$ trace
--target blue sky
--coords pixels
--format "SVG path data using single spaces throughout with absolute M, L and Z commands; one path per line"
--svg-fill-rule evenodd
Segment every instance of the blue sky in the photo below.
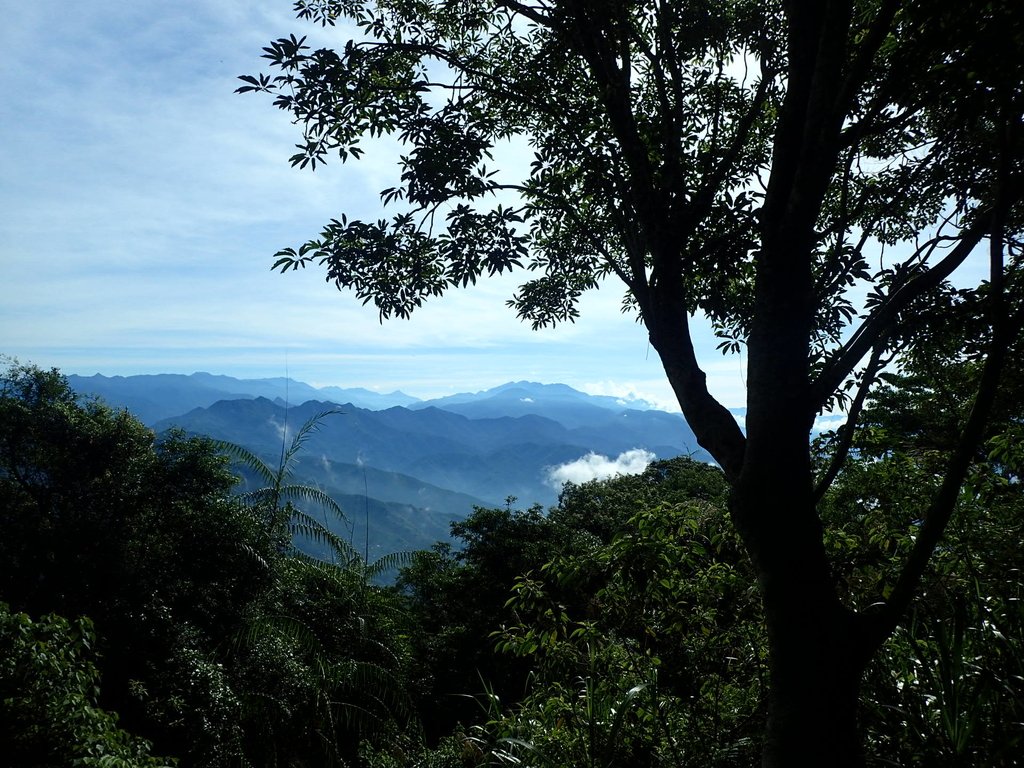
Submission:
M 319 44 L 344 44 L 344 31 L 322 31 L 292 18 L 290 0 L 89 0 L 34 0 L 5 8 L 0 69 L 0 286 L 0 353 L 70 373 L 122 374 L 207 371 L 245 377 L 289 376 L 312 383 L 403 391 L 422 397 L 486 388 L 511 380 L 559 381 L 595 394 L 637 394 L 669 407 L 673 398 L 643 329 L 619 312 L 620 291 L 614 283 L 586 298 L 579 323 L 534 333 L 504 306 L 516 280 L 493 281 L 440 298 L 405 321 L 378 322 L 376 312 L 327 284 L 316 269 L 284 276 L 270 271 L 274 251 L 312 238 L 329 218 L 342 214 L 373 216 L 379 211 L 378 191 L 394 182 L 395 146 L 373 145 L 365 161 L 347 165 L 335 162 L 313 173 L 288 166 L 299 132 L 265 97 L 233 94 L 238 76 L 261 70 L 261 46 L 287 33 L 308 34 Z M 729 407 L 744 405 L 742 361 L 717 354 L 709 332 L 699 339 L 712 389 Z

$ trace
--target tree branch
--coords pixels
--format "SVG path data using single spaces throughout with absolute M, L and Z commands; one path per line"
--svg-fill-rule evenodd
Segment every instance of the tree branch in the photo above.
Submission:
M 850 103 L 865 82 L 875 56 L 888 35 L 895 16 L 902 4 L 900 0 L 884 0 L 876 16 L 862 37 L 848 70 L 841 90 L 840 103 Z
M 865 320 L 850 339 L 824 367 L 816 380 L 812 383 L 809 410 L 813 413 L 821 411 L 830 396 L 880 338 L 890 330 L 900 312 L 907 308 L 914 300 L 936 287 L 959 267 L 985 235 L 986 224 L 981 216 L 961 234 L 957 246 L 931 269 L 910 279 L 899 288 Z
M 994 402 L 1011 338 L 1011 329 L 1003 304 L 1002 238 L 998 232 L 992 235 L 990 247 L 993 330 L 989 353 L 985 363 L 973 406 L 956 448 L 950 459 L 940 487 L 930 505 L 913 546 L 888 600 L 873 613 L 868 615 L 868 651 L 872 652 L 890 635 L 909 606 L 934 550 L 941 539 L 955 508 L 960 489 L 983 437 L 985 427 Z
M 705 217 L 713 205 L 715 196 L 744 147 L 750 134 L 767 101 L 770 81 L 774 74 L 762 69 L 762 76 L 749 108 L 740 119 L 728 148 L 711 173 L 703 179 L 700 187 L 694 195 L 693 209 L 691 213 L 693 220 L 699 220 Z
M 553 28 L 554 24 L 551 17 L 539 12 L 535 8 L 513 0 L 496 0 L 496 6 L 505 8 L 542 26 L 549 28 Z
M 813 499 L 815 506 L 819 503 L 838 475 L 849 453 L 858 421 L 869 390 L 882 366 L 882 355 L 885 350 L 884 340 L 880 340 L 874 348 L 856 395 L 849 409 L 846 422 L 838 431 L 839 443 L 828 468 L 819 479 L 813 491 Z
M 573 5 L 573 33 L 579 47 L 580 54 L 586 62 L 599 89 L 612 128 L 632 178 L 631 188 L 642 226 L 649 233 L 658 232 L 662 223 L 651 202 L 655 197 L 653 185 L 654 173 L 651 159 L 638 129 L 630 98 L 629 75 L 616 64 L 614 56 L 589 3 L 578 0 Z
M 686 419 L 701 446 L 706 449 L 721 467 L 731 482 L 739 477 L 746 448 L 746 439 L 732 414 L 710 394 L 707 388 L 706 375 L 697 362 L 690 334 L 687 314 L 682 299 L 675 298 L 682 285 L 678 282 L 674 287 L 662 284 L 653 286 L 657 304 L 651 317 L 646 318 L 652 344 L 660 356 L 668 378 Z

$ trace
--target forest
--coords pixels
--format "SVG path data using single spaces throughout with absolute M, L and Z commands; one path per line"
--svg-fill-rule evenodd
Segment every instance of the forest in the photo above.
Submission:
M 304 504 L 345 512 L 292 475 L 292 461 L 318 425 L 308 421 L 275 468 L 225 443 L 148 430 L 128 413 L 76 397 L 59 373 L 12 364 L 3 380 L 1 577 L 4 746 L 17 764 L 461 766 L 830 765 L 1019 765 L 1022 749 L 1021 502 L 1024 291 L 1024 14 L 1018 0 L 479 0 L 295 0 L 296 24 L 317 25 L 333 45 L 314 49 L 304 35 L 285 34 L 262 49 L 265 71 L 240 76 L 239 93 L 270 100 L 300 136 L 288 161 L 299 170 L 361 161 L 369 145 L 397 147 L 376 220 L 342 211 L 302 245 L 281 247 L 266 265 L 284 274 L 309 268 L 388 322 L 492 276 L 520 275 L 506 306 L 535 329 L 584 320 L 587 291 L 620 289 L 623 311 L 641 325 L 691 431 L 713 465 L 675 458 L 637 475 L 566 487 L 550 510 L 515 502 L 477 509 L 431 550 L 369 558 L 325 528 Z M 718 358 L 697 343 L 698 323 L 709 323 L 720 351 L 742 356 L 746 404 L 741 417 L 718 400 L 707 379 Z M 236 491 L 239 460 L 263 478 L 263 488 Z M 310 560 L 294 547 L 296 535 L 322 544 L 325 557 Z M 817 417 L 842 412 L 846 422 L 833 433 L 816 433 Z M 384 586 L 379 575 L 398 565 L 397 580 Z
M 643 474 L 566 486 L 553 508 L 479 508 L 430 550 L 396 554 L 370 563 L 301 510 L 325 500 L 290 479 L 287 465 L 269 469 L 264 488 L 242 494 L 225 445 L 171 431 L 157 436 L 128 413 L 76 395 L 59 372 L 10 364 L 0 391 L 0 746 L 11 766 L 433 766 L 739 766 L 757 762 L 765 717 L 767 670 L 765 625 L 751 565 L 727 512 L 728 482 L 719 468 L 683 457 L 654 463 Z M 912 614 L 865 673 L 858 713 L 868 765 L 1017 766 L 1024 736 L 1024 581 L 1020 371 L 1014 372 L 983 447 L 975 456 L 946 540 L 933 559 Z M 820 504 L 841 598 L 855 606 L 871 599 L 914 542 L 922 500 L 941 479 L 934 463 L 958 428 L 978 366 L 938 356 L 921 360 L 871 397 L 847 469 Z M 322 537 L 335 556 L 318 561 L 292 546 L 296 533 Z M 815 443 L 816 460 L 825 465 L 839 435 L 827 433 Z M 400 565 L 397 579 L 383 586 L 374 576 L 389 565 Z M 301 429 L 284 460 L 303 448 Z

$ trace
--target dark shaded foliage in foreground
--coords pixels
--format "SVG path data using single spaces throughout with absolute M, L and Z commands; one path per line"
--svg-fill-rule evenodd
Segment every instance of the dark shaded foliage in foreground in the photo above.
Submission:
M 383 587 L 349 546 L 320 532 L 284 496 L 311 499 L 317 494 L 281 494 L 288 467 L 268 471 L 268 491 L 235 498 L 231 465 L 211 442 L 171 435 L 158 439 L 128 414 L 77 399 L 59 373 L 14 365 L 2 377 L 0 426 L 0 750 L 18 765 L 347 766 L 629 766 L 750 765 L 758 759 L 766 702 L 766 642 L 761 605 L 746 555 L 726 512 L 727 484 L 719 469 L 683 458 L 653 463 L 643 474 L 567 486 L 554 509 L 481 509 L 453 527 L 454 541 L 407 556 L 395 586 Z M 1006 398 L 973 464 L 948 536 L 934 559 L 912 617 L 865 674 L 860 710 L 869 763 L 925 766 L 1016 765 L 1024 737 L 1022 525 L 1020 401 Z M 868 405 L 842 474 L 820 504 L 838 592 L 858 609 L 890 581 L 918 530 L 922 489 L 939 481 L 934 463 L 978 366 L 909 357 L 904 382 L 880 389 Z M 334 561 L 311 561 L 290 545 L 294 533 L 320 537 Z M 838 432 L 818 440 L 819 469 L 824 473 L 844 436 Z

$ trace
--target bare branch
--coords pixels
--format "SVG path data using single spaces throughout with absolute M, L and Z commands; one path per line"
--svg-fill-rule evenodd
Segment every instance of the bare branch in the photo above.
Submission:
M 865 369 L 856 395 L 847 413 L 847 420 L 838 430 L 839 441 L 829 466 L 818 480 L 813 492 L 813 498 L 815 505 L 819 503 L 840 472 L 851 448 L 857 424 L 869 391 L 879 371 L 883 367 L 882 356 L 885 350 L 884 340 L 880 340 L 874 348 L 870 359 Z
M 813 414 L 819 412 L 835 390 L 883 335 L 889 332 L 900 312 L 925 293 L 935 288 L 960 266 L 986 234 L 986 224 L 982 217 L 977 217 L 971 225 L 961 233 L 958 244 L 943 259 L 930 269 L 913 277 L 901 286 L 865 320 L 849 340 L 825 366 L 812 386 L 809 409 Z

